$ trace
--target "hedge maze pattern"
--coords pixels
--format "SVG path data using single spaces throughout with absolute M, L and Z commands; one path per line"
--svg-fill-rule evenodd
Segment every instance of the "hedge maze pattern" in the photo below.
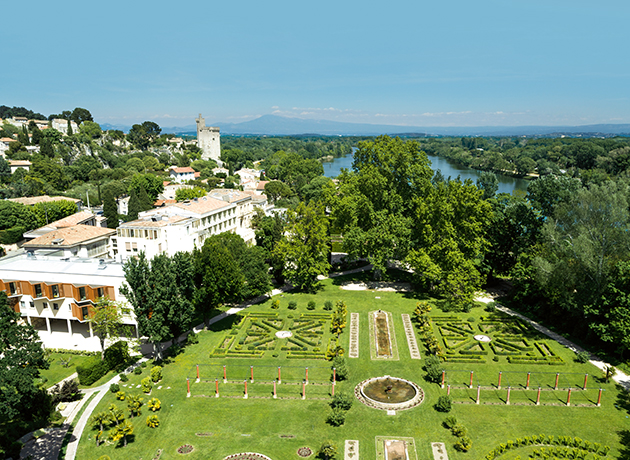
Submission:
M 509 363 L 520 364 L 545 364 L 556 365 L 565 363 L 544 340 L 536 340 L 539 336 L 537 332 L 517 318 L 508 318 L 492 317 L 471 323 L 460 319 L 455 316 L 432 317 L 444 347 L 442 355 L 446 362 L 463 363 L 485 363 L 488 357 L 505 356 Z M 491 342 L 483 343 L 475 340 L 474 336 L 481 334 L 491 337 Z
M 262 358 L 265 354 L 279 356 L 283 354 L 290 359 L 325 359 L 327 349 L 336 344 L 336 340 L 330 332 L 330 326 L 333 315 L 326 313 L 303 313 L 297 318 L 293 318 L 290 314 L 285 317 L 280 316 L 279 313 L 248 313 L 226 333 L 219 345 L 211 352 L 210 357 L 231 357 Z M 292 337 L 287 338 L 277 338 L 276 333 L 280 331 L 291 331 Z

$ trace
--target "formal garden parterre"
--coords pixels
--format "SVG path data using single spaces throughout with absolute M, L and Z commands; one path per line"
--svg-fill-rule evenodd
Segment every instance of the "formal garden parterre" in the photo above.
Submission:
M 612 384 L 604 381 L 595 366 L 575 362 L 571 351 L 480 306 L 466 313 L 443 313 L 432 299 L 425 299 L 433 308 L 425 314 L 430 318 L 431 334 L 426 334 L 421 323 L 414 322 L 414 330 L 423 360 L 412 359 L 409 347 L 398 348 L 399 359 L 373 359 L 368 350 L 372 336 L 369 313 L 380 310 L 391 312 L 392 335 L 398 344 L 408 343 L 401 315 L 413 313 L 419 300 L 408 294 L 389 292 L 345 291 L 339 288 L 343 280 L 326 280 L 318 294 L 294 293 L 248 308 L 241 317 L 224 321 L 197 335 L 198 341 L 163 362 L 163 377 L 159 384 L 153 384 L 149 398 L 143 395 L 141 381 L 149 375 L 151 365 L 139 375 L 131 374 L 123 390 L 145 398 L 139 414 L 128 420 L 134 428 L 126 443 L 109 441 L 97 447 L 95 437 L 99 430 L 84 431 L 77 458 L 97 458 L 103 454 L 115 458 L 173 458 L 224 458 L 249 452 L 275 460 L 299 458 L 299 449 L 309 446 L 315 456 L 323 442 L 331 441 L 337 449 L 337 458 L 343 458 L 346 440 L 360 441 L 356 458 L 373 459 L 384 454 L 376 440 L 404 441 L 411 438 L 418 459 L 433 459 L 433 442 L 443 442 L 449 459 L 489 459 L 544 458 L 542 454 L 561 458 L 565 448 L 587 453 L 586 459 L 619 458 L 625 450 L 620 434 L 627 430 L 627 397 Z M 331 332 L 333 310 L 324 310 L 324 302 L 344 302 L 348 313 L 359 313 L 359 358 L 344 359 L 349 370 L 348 380 L 336 381 L 335 394 L 351 395 L 359 382 L 375 377 L 391 375 L 419 384 L 425 399 L 419 406 L 390 415 L 356 402 L 344 413 L 344 422 L 337 427 L 328 422 L 333 400 L 331 362 L 325 359 L 332 340 L 345 351 L 349 349 L 349 331 Z M 424 368 L 434 345 L 426 337 L 434 336 L 447 359 L 439 364 L 438 380 L 432 382 Z M 478 334 L 491 337 L 495 349 L 482 342 L 486 354 L 462 354 Z M 145 403 L 152 398 L 160 399 L 159 426 L 154 429 L 146 425 L 146 417 L 154 414 Z M 435 410 L 438 399 L 446 394 L 450 383 L 453 402 L 450 414 Z M 557 393 L 557 405 L 533 404 L 539 383 L 550 398 Z M 108 393 L 94 412 L 104 411 L 117 402 L 115 393 Z M 464 430 L 458 428 L 455 434 L 444 426 L 445 418 L 455 416 Z M 474 404 L 478 384 L 488 388 L 482 394 L 482 404 Z M 574 387 L 575 404 L 566 406 L 566 390 Z M 290 331 L 298 344 L 276 336 L 278 331 Z M 474 362 L 451 362 L 455 356 L 484 358 Z M 556 363 L 541 359 L 545 349 L 558 358 Z M 176 449 L 187 444 L 195 448 L 188 454 L 179 454 Z M 504 401 L 508 386 L 514 388 L 510 406 Z M 309 373 L 305 399 L 302 395 L 306 367 Z M 600 386 L 604 389 L 600 408 L 595 403 Z M 587 390 L 581 390 L 585 373 L 590 375 Z M 557 439 L 572 439 L 572 446 L 557 444 Z M 248 382 L 249 399 L 243 399 L 244 383 Z M 557 373 L 561 376 L 558 390 L 553 389 Z M 530 390 L 525 390 L 527 374 L 531 374 Z M 447 378 L 444 389 L 440 381 L 443 369 Z M 455 353 L 447 354 L 444 338 Z M 474 375 L 473 389 L 469 386 L 470 371 Z M 500 391 L 497 386 L 500 372 L 503 379 Z M 272 308 L 273 300 L 280 300 L 278 308 Z M 274 381 L 279 398 L 273 398 Z M 296 309 L 289 309 L 289 302 L 296 302 Z M 187 380 L 192 396 L 187 398 Z M 317 308 L 306 308 L 312 300 Z M 507 358 L 524 357 L 526 362 Z M 223 382 L 224 365 L 228 378 Z M 575 437 L 581 440 L 580 446 L 575 445 Z M 197 384 L 197 365 L 201 376 Z M 277 381 L 280 367 L 282 382 Z M 215 396 L 216 384 L 221 395 Z M 468 447 L 458 451 L 455 446 Z

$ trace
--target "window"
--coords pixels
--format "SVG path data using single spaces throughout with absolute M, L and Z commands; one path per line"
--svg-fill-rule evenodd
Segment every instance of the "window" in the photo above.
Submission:
M 44 309 L 47 309 L 48 308 L 48 304 L 47 302 L 43 302 L 43 304 L 42 304 Z
M 99 297 L 99 298 L 104 296 L 104 289 L 102 287 L 98 287 L 100 288 L 97 288 L 97 297 Z
M 35 297 L 42 297 L 42 289 L 40 284 L 36 284 L 35 286 L 34 284 L 35 292 Z
M 35 306 L 34 302 L 31 301 L 30 304 L 30 306 L 33 310 L 35 307 Z
M 59 286 L 57 285 L 53 285 L 52 287 L 51 285 L 52 294 L 53 298 L 55 298 L 59 297 Z
M 133 252 L 138 252 L 138 250 L 137 243 L 135 242 L 133 242 L 132 245 Z
M 59 310 L 59 304 L 57 303 L 53 303 L 53 310 L 57 310 L 55 311 Z
M 88 307 L 82 307 L 81 310 L 84 321 L 88 316 Z
M 129 242 L 125 242 L 125 245 L 126 251 L 131 251 L 131 243 Z
M 111 240 L 112 242 L 112 246 L 113 248 L 117 248 L 117 239 L 113 239 Z
M 14 282 L 10 282 L 9 285 L 9 295 L 14 295 L 16 292 L 16 286 Z
M 80 300 L 86 300 L 87 296 L 86 295 L 86 288 L 84 287 L 80 287 L 79 290 L 79 296 Z
M 26 302 L 24 301 L 20 301 L 20 307 L 22 308 L 26 308 Z

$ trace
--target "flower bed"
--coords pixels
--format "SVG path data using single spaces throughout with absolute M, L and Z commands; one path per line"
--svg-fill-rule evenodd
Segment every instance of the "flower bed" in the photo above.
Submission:
M 262 454 L 256 453 L 247 452 L 245 453 L 240 453 L 231 455 L 224 458 L 224 460 L 271 460 L 270 458 Z
M 309 447 L 302 447 L 297 450 L 297 455 L 304 458 L 307 457 L 311 456 L 313 452 L 312 451 Z
M 186 444 L 181 446 L 177 449 L 177 452 L 180 454 L 187 454 L 191 453 L 194 449 L 195 448 L 191 445 Z

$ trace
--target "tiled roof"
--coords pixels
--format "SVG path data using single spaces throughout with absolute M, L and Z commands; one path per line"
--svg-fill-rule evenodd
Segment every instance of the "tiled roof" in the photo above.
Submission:
M 184 221 L 190 219 L 187 217 L 177 215 L 173 216 L 167 216 L 167 219 L 163 219 L 161 215 L 154 215 L 156 219 L 155 221 L 148 218 L 139 219 L 122 224 L 119 228 L 138 227 L 164 227 L 176 223 Z
M 10 166 L 30 166 L 33 164 L 29 161 L 25 160 L 9 160 L 8 162 Z
M 51 223 L 46 226 L 57 228 L 61 228 L 68 227 L 80 224 L 94 217 L 93 213 L 86 211 L 81 211 Z
M 8 200 L 10 201 L 17 202 L 26 205 L 34 205 L 38 203 L 64 200 L 71 201 L 78 204 L 81 200 L 73 198 L 60 196 L 51 197 L 46 195 L 41 196 L 31 197 L 12 198 Z
M 105 238 L 115 234 L 117 230 L 102 227 L 98 227 L 86 225 L 76 225 L 71 227 L 63 228 L 47 233 L 24 244 L 23 247 L 28 248 L 32 247 L 53 246 L 72 246 L 77 244 L 95 239 Z
M 181 174 L 186 173 L 193 173 L 195 172 L 193 168 L 191 167 L 179 167 L 177 168 L 171 168 L 171 171 Z
M 204 214 L 214 210 L 229 206 L 230 205 L 222 200 L 206 196 L 197 199 L 197 201 L 192 200 L 188 202 L 179 202 L 173 205 L 178 207 L 182 209 L 188 210 L 192 212 L 200 214 Z

